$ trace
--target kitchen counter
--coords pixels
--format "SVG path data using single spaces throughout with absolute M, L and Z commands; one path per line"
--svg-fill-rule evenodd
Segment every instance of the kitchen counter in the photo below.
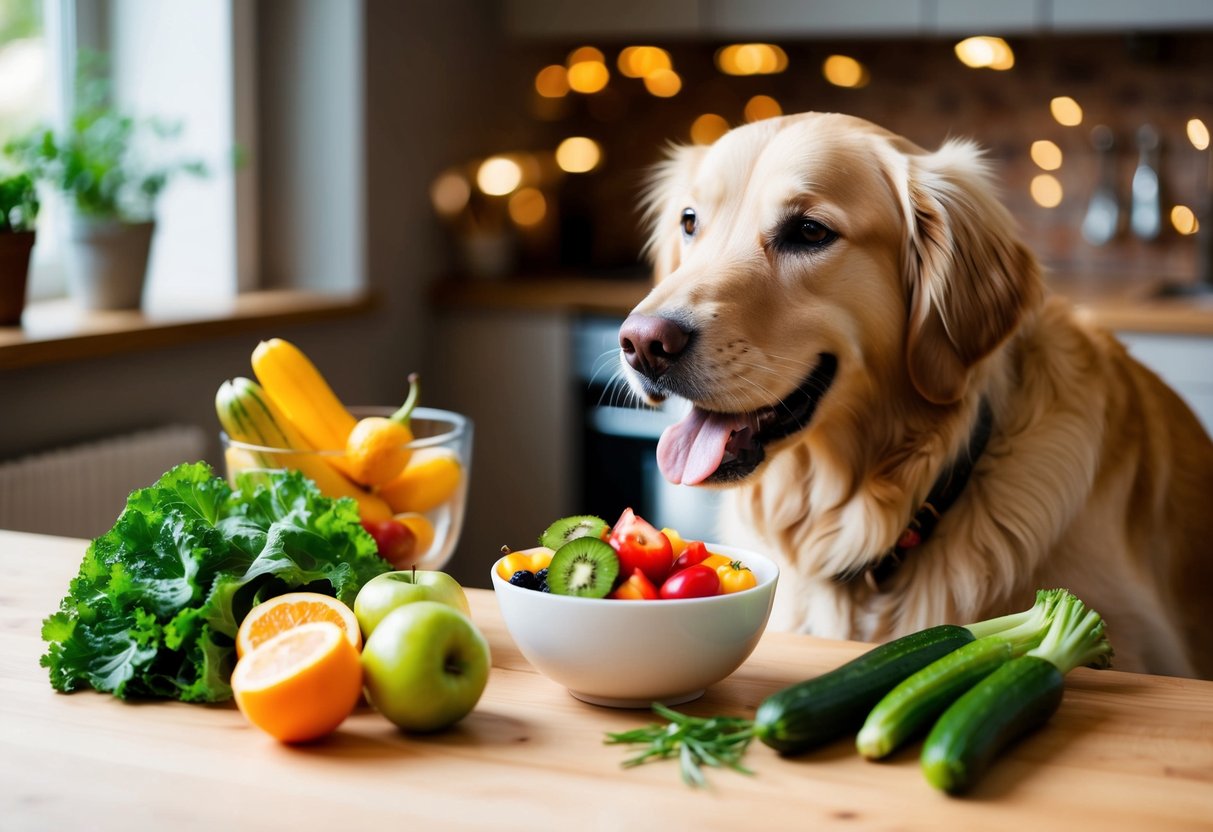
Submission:
M 5 829 L 237 828 L 258 829 L 520 828 L 669 829 L 814 828 L 823 824 L 904 829 L 1208 829 L 1213 815 L 1213 683 L 1079 668 L 1068 677 L 1064 704 L 1048 725 L 1009 752 L 970 797 L 956 800 L 935 792 L 923 781 L 912 751 L 883 764 L 864 763 L 846 740 L 795 759 L 784 759 L 756 743 L 747 756 L 753 777 L 710 769 L 711 790 L 696 792 L 681 784 L 673 761 L 623 770 L 624 748 L 603 745 L 604 732 L 632 728 L 650 720 L 646 713 L 585 705 L 533 671 L 511 642 L 490 591 L 469 590 L 474 619 L 490 641 L 494 669 L 477 710 L 449 732 L 408 737 L 363 706 L 328 740 L 301 747 L 282 746 L 247 725 L 232 705 L 201 706 L 170 702 L 129 703 L 89 691 L 68 695 L 55 694 L 38 664 L 40 619 L 54 609 L 78 567 L 86 541 L 0 532 L 0 814 Z M 743 667 L 683 710 L 697 714 L 748 715 L 766 694 L 839 665 L 865 648 L 859 644 L 769 632 Z
M 450 280 L 439 283 L 433 299 L 440 308 L 503 310 L 624 316 L 646 295 L 651 285 L 647 279 L 594 278 L 568 275 L 542 278 L 510 278 L 498 280 Z M 1047 280 L 1052 291 L 1070 298 L 1084 316 L 1110 330 L 1162 334 L 1213 336 L 1213 295 L 1159 297 L 1160 282 L 1073 275 L 1054 275 Z

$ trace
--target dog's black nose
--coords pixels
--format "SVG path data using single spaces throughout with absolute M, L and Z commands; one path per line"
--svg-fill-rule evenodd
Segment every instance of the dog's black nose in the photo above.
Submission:
M 689 343 L 691 334 L 674 321 L 663 317 L 650 316 L 633 313 L 622 324 L 619 335 L 620 346 L 628 363 L 633 369 L 654 380 L 661 376 L 683 353 Z

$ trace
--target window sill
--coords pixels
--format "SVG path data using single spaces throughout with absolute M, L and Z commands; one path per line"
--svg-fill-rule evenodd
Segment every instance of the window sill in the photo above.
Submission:
M 338 294 L 277 290 L 244 293 L 230 300 L 201 305 L 122 311 L 85 311 L 66 299 L 27 304 L 20 327 L 0 327 L 0 370 L 37 366 L 132 352 L 140 352 L 263 330 L 266 325 L 302 324 L 351 317 L 371 311 L 376 305 L 370 293 Z

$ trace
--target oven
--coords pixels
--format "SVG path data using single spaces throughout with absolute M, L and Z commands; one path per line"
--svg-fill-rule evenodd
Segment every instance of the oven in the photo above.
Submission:
M 720 494 L 716 490 L 670 485 L 661 475 L 656 462 L 656 446 L 663 430 L 683 415 L 686 403 L 667 401 L 659 409 L 640 404 L 619 379 L 618 331 L 623 319 L 603 316 L 589 316 L 578 319 L 573 326 L 573 350 L 575 401 L 581 402 L 578 444 L 581 492 L 578 503 L 584 512 L 600 516 L 610 524 L 628 507 L 657 527 L 672 527 L 689 539 L 716 539 L 716 520 Z

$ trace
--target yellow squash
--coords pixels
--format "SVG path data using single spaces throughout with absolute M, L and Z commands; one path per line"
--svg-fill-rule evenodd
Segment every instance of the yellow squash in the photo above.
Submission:
M 349 436 L 357 421 L 344 406 L 311 360 L 295 345 L 282 339 L 275 338 L 258 344 L 252 355 L 252 368 L 265 393 L 315 449 L 340 450 L 345 448 Z M 353 476 L 343 457 L 332 456 L 329 461 L 348 476 Z
M 377 493 L 397 512 L 427 512 L 446 502 L 454 495 L 462 479 L 462 468 L 457 453 L 444 449 L 424 449 L 417 452 L 405 468 L 395 479 L 379 488 Z

